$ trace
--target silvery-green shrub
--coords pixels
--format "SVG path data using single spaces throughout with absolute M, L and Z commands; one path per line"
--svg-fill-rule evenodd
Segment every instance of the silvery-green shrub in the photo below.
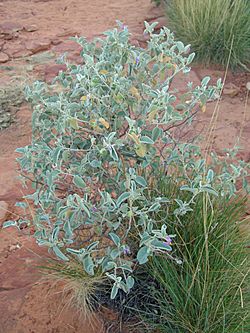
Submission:
M 179 74 L 188 74 L 194 54 L 189 54 L 189 46 L 174 40 L 173 34 L 166 28 L 162 28 L 159 34 L 154 33 L 155 23 L 151 25 L 145 23 L 149 41 L 145 49 L 130 44 L 128 28 L 120 24 L 118 28 L 104 33 L 105 39 L 98 38 L 90 42 L 83 38 L 73 38 L 81 47 L 82 64 L 70 64 L 63 57 L 61 61 L 67 65 L 66 71 L 61 71 L 52 84 L 46 84 L 40 81 L 26 89 L 27 100 L 33 105 L 32 126 L 32 142 L 27 146 L 16 150 L 22 155 L 18 159 L 24 180 L 31 179 L 35 191 L 25 198 L 32 200 L 35 210 L 35 216 L 32 222 L 35 228 L 35 237 L 39 245 L 48 247 L 61 260 L 70 261 L 73 256 L 80 261 L 88 274 L 94 275 L 97 271 L 107 275 L 113 282 L 111 298 L 115 297 L 119 289 L 128 292 L 134 285 L 133 272 L 137 266 L 145 263 L 153 254 L 164 253 L 170 257 L 172 235 L 168 235 L 167 219 L 158 227 L 156 215 L 159 210 L 167 210 L 167 205 L 176 204 L 175 214 L 177 218 L 191 209 L 197 195 L 202 192 L 206 192 L 210 195 L 217 195 L 221 191 L 228 191 L 224 183 L 232 184 L 231 179 L 242 175 L 244 166 L 238 165 L 234 173 L 225 168 L 223 173 L 216 175 L 212 169 L 205 171 L 205 163 L 195 145 L 182 142 L 173 137 L 171 130 L 183 124 L 187 126 L 198 111 L 204 108 L 207 101 L 218 97 L 222 85 L 220 79 L 215 86 L 209 86 L 209 77 L 205 77 L 199 86 L 193 87 L 192 83 L 188 83 L 185 93 L 181 94 L 172 88 L 173 79 Z M 168 177 L 171 167 L 179 169 L 178 178 L 182 177 L 182 189 L 189 191 L 193 194 L 190 202 L 183 202 L 177 198 L 167 198 L 160 195 L 151 197 L 150 191 L 158 174 L 163 171 Z M 18 222 L 7 222 L 5 226 L 16 224 Z M 233 193 L 235 188 L 228 189 Z

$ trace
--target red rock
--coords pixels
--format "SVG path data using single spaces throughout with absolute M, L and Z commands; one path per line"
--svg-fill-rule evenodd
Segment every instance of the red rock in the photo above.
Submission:
M 5 44 L 3 48 L 4 52 L 11 58 L 15 58 L 24 57 L 29 55 L 32 53 L 27 50 L 26 49 L 23 43 L 19 42 L 15 41 L 17 42 L 7 43 Z
M 55 38 L 57 39 L 54 39 L 51 41 L 52 45 L 58 45 L 63 42 L 62 40 Z
M 29 51 L 25 49 L 20 49 L 20 50 L 16 52 L 13 56 L 14 59 L 26 57 L 32 55 L 32 52 Z
M 71 63 L 78 64 L 82 64 L 83 62 L 83 60 L 79 53 L 72 53 L 74 54 L 69 53 L 67 56 L 67 61 L 68 59 Z
M 4 52 L 0 52 L 0 63 L 4 63 L 8 61 L 9 60 L 9 56 L 5 53 Z
M 146 47 L 147 45 L 147 41 L 149 40 L 149 36 L 148 35 L 140 34 L 133 34 L 131 40 L 130 38 L 130 42 L 134 45 L 142 47 Z
M 227 95 L 231 97 L 234 97 L 239 94 L 240 90 L 236 85 L 232 83 L 228 83 L 227 85 L 226 83 L 223 89 L 223 95 Z
M 165 16 L 163 16 L 154 18 L 153 19 L 148 21 L 149 24 L 152 24 L 154 22 L 158 22 L 158 23 L 155 28 L 155 31 L 159 31 L 162 27 L 167 26 L 167 21 Z
M 8 213 L 8 203 L 7 203 L 4 201 L 0 201 L 0 224 L 4 222 L 5 221 L 6 221 Z
M 250 161 L 250 152 L 248 151 L 240 151 L 237 155 L 237 159 L 245 161 L 247 163 L 249 163 Z M 249 207 L 250 209 L 250 206 Z
M 26 49 L 30 51 L 34 54 L 39 52 L 48 50 L 50 48 L 51 42 L 50 40 L 44 39 L 45 40 L 35 41 L 29 41 L 25 43 L 25 45 Z
M 60 44 L 53 47 L 53 51 L 54 51 L 61 54 L 65 52 L 76 52 L 74 53 L 79 54 L 82 49 L 82 47 L 74 41 L 68 40 Z
M 25 31 L 29 32 L 33 32 L 38 30 L 38 27 L 35 25 L 28 25 L 24 27 Z
M 0 50 L 1 50 L 5 43 L 5 41 L 1 40 L 0 41 Z
M 19 37 L 19 33 L 18 32 L 14 32 L 16 33 L 8 34 L 4 35 L 4 39 L 6 40 L 10 40 L 15 39 Z
M 150 21 L 155 20 L 157 21 L 159 17 L 161 17 L 162 14 L 164 9 L 163 10 L 162 6 L 156 6 L 152 1 L 152 5 L 153 5 L 150 9 L 146 15 L 145 20 L 148 22 L 152 22 Z
M 23 26 L 17 23 L 9 22 L 5 22 L 0 25 L 0 33 L 3 34 L 10 34 L 23 30 Z
M 60 64 L 53 64 L 51 65 L 47 65 L 44 69 L 45 80 L 48 82 L 52 81 L 58 74 L 60 70 L 66 70 L 66 65 Z
M 6 40 L 10 40 L 18 37 L 19 36 L 18 34 L 19 30 L 20 32 L 23 28 L 24 27 L 16 23 L 8 22 L 6 22 L 0 25 L 0 36 Z
M 31 256 L 29 252 L 33 250 L 35 254 L 39 250 L 40 253 L 46 254 L 45 249 L 40 248 L 36 245 L 34 240 L 30 240 L 28 244 L 29 247 L 27 251 L 26 246 L 16 248 L 15 253 L 9 253 L 8 258 L 4 262 L 0 270 L 0 283 L 1 287 L 6 289 L 17 288 L 23 288 L 29 285 L 34 283 L 40 276 L 38 269 L 34 266 L 38 264 L 39 260 L 35 255 Z M 3 229 L 10 234 L 14 232 L 12 227 L 11 229 Z M 22 243 L 24 244 L 25 240 L 23 238 Z M 5 232 L 1 237 L 5 236 Z M 13 244 L 9 245 L 13 248 Z
M 70 36 L 73 37 L 80 34 L 76 31 L 74 30 L 66 30 L 56 35 L 58 37 L 66 37 Z

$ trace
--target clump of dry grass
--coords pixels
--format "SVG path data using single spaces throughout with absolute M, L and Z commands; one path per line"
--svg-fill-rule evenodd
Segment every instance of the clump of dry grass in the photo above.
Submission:
M 78 312 L 79 316 L 85 320 L 90 320 L 93 325 L 94 323 L 95 317 L 93 314 L 98 308 L 98 301 L 96 295 L 99 289 L 103 288 L 107 281 L 106 277 L 96 272 L 95 276 L 91 276 L 84 271 L 80 262 L 72 259 L 72 261 L 66 263 L 62 263 L 58 261 L 54 260 L 50 260 L 47 265 L 41 267 L 44 279 L 47 280 L 54 281 L 57 286 L 62 281 L 63 289 L 62 287 L 63 298 L 66 304 L 66 307 L 73 307 Z

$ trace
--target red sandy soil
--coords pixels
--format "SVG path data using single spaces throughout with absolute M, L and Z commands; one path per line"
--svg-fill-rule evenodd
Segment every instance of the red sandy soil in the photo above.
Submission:
M 66 51 L 69 52 L 70 58 L 77 61 L 79 50 L 78 45 L 68 40 L 68 36 L 81 35 L 91 38 L 114 26 L 116 18 L 123 21 L 134 35 L 133 42 L 143 46 L 145 42 L 142 34 L 144 20 L 155 20 L 164 25 L 165 19 L 160 8 L 155 8 L 149 0 L 46 0 L 1 0 L 0 7 L 0 86 L 8 85 L 15 80 L 28 82 L 34 78 L 38 78 L 50 81 L 57 73 L 61 66 L 54 63 L 56 56 Z M 32 237 L 24 234 L 18 234 L 14 229 L 0 230 L 0 333 L 100 333 L 104 330 L 99 322 L 94 328 L 88 321 L 81 319 L 75 309 L 67 307 L 64 301 L 60 290 L 43 281 L 36 266 L 42 262 L 42 256 L 47 252 L 37 247 Z M 219 155 L 223 155 L 223 148 L 228 148 L 234 145 L 237 137 L 241 131 L 241 141 L 242 149 L 238 157 L 250 162 L 250 113 L 249 104 L 245 106 L 246 92 L 246 84 L 250 77 L 244 73 L 236 75 L 229 73 L 219 110 L 218 118 L 214 134 L 213 147 Z M 29 105 L 23 104 L 17 112 L 15 122 L 8 128 L 0 132 L 0 223 L 12 217 L 19 213 L 13 204 L 22 197 L 23 191 L 17 179 L 14 149 L 29 143 L 31 138 L 31 111 Z M 215 80 L 224 75 L 223 71 L 213 70 L 207 70 L 195 67 L 187 80 L 180 79 L 175 83 L 180 90 L 185 89 L 185 82 L 192 81 L 198 84 L 204 75 L 209 75 Z M 208 127 L 215 104 L 210 103 L 206 112 L 198 118 L 197 129 Z

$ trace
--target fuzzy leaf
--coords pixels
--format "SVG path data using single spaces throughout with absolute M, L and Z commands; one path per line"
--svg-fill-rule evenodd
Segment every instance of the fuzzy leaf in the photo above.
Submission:
M 129 276 L 126 281 L 126 285 L 128 289 L 129 290 L 133 288 L 135 281 L 133 277 L 131 276 Z
M 154 110 L 150 112 L 148 116 L 148 120 L 151 121 L 155 118 L 156 115 L 158 110 L 156 109 L 154 109 Z
M 5 228 L 7 228 L 13 226 L 17 226 L 17 225 L 16 221 L 8 220 L 10 221 L 6 221 L 4 222 L 2 227 Z
M 72 128 L 76 130 L 79 129 L 78 122 L 79 121 L 75 118 L 70 118 L 69 123 Z
M 99 122 L 107 129 L 109 129 L 110 125 L 104 118 L 99 118 Z
M 121 204 L 122 203 L 127 200 L 130 196 L 130 193 L 129 192 L 126 192 L 122 193 L 119 197 L 116 202 L 117 207 L 119 207 Z
M 218 192 L 213 189 L 212 187 L 208 186 L 202 186 L 200 190 L 202 192 L 206 192 L 216 196 L 218 196 Z
M 114 147 L 112 147 L 110 151 L 110 155 L 113 159 L 114 161 L 118 161 L 118 159 L 119 159 L 116 151 Z
M 138 136 L 134 133 L 129 133 L 128 135 L 136 144 L 140 144 L 140 141 Z
M 214 175 L 214 171 L 211 169 L 209 169 L 207 173 L 207 174 L 206 178 L 209 183 L 211 183 L 213 181 Z
M 137 259 L 139 262 L 139 264 L 143 264 L 147 262 L 148 260 L 148 248 L 145 246 L 144 246 L 140 248 L 137 254 Z
M 148 186 L 147 185 L 147 182 L 146 181 L 143 177 L 139 176 L 138 175 L 135 179 L 136 183 L 144 187 Z
M 87 255 L 83 260 L 83 265 L 85 270 L 88 274 L 93 276 L 94 274 L 94 263 L 90 255 Z
M 160 203 L 154 203 L 149 209 L 149 211 L 154 211 L 158 210 L 161 206 Z
M 82 202 L 81 206 L 86 213 L 89 218 L 91 217 L 90 211 L 89 211 L 88 207 L 84 204 Z
M 52 248 L 57 257 L 61 259 L 61 260 L 68 261 L 70 260 L 62 253 L 62 252 L 57 246 L 53 246 Z
M 138 89 L 137 88 L 133 86 L 133 87 L 130 88 L 129 91 L 132 95 L 133 96 L 137 98 L 138 99 L 140 99 L 140 95 Z
M 109 235 L 112 240 L 115 244 L 117 246 L 121 245 L 120 244 L 120 240 L 119 236 L 113 233 L 109 233 Z
M 56 226 L 53 230 L 51 238 L 53 242 L 58 239 L 58 235 L 60 230 L 60 227 L 58 226 Z
M 154 144 L 154 141 L 150 138 L 147 136 L 143 136 L 140 138 L 140 142 L 142 143 L 149 144 Z
M 103 69 L 98 72 L 103 75 L 109 74 L 108 73 L 108 71 L 104 69 Z
M 82 178 L 80 176 L 76 175 L 75 177 L 74 175 L 73 181 L 76 186 L 80 188 L 86 188 L 86 185 Z
M 201 82 L 202 85 L 205 86 L 209 83 L 210 79 L 210 78 L 211 77 L 207 76 L 203 78 Z
M 118 288 L 116 284 L 114 284 L 111 291 L 111 299 L 115 299 L 115 297 L 116 297 L 118 292 Z
M 162 129 L 158 128 L 160 127 L 155 127 L 152 132 L 152 139 L 155 143 L 156 142 L 158 138 L 162 135 L 163 132 Z
M 136 151 L 135 149 L 137 155 L 140 157 L 144 157 L 146 155 L 147 149 L 145 145 L 143 144 L 139 144 L 138 146 L 137 144 Z
M 151 244 L 158 249 L 166 250 L 167 251 L 171 251 L 172 249 L 173 248 L 169 245 L 163 242 L 158 240 L 154 240 Z

